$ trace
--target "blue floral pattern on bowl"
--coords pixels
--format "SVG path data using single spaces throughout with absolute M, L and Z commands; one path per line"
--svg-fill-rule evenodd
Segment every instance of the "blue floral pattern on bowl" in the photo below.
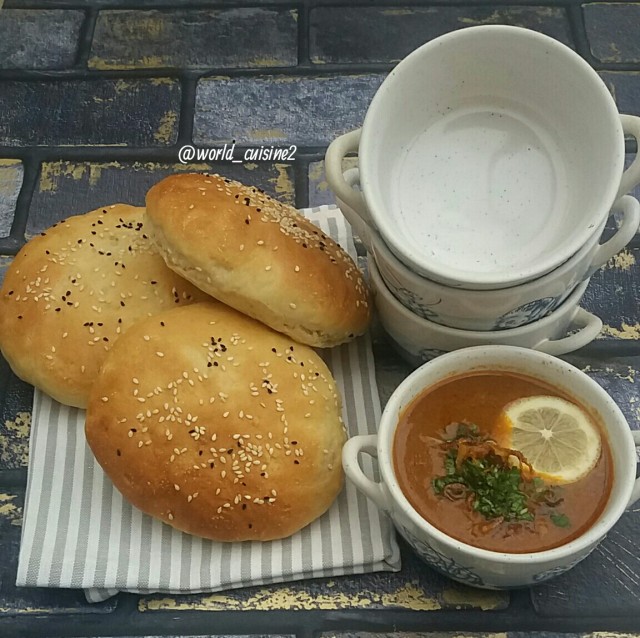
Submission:
M 406 527 L 397 525 L 399 531 L 402 535 L 411 545 L 413 549 L 422 560 L 441 573 L 457 581 L 468 585 L 475 586 L 484 587 L 485 583 L 481 577 L 468 568 L 458 564 L 452 559 L 444 555 L 430 545 L 429 543 L 414 536 Z
M 554 309 L 558 304 L 560 297 L 545 297 L 540 299 L 532 301 L 518 307 L 499 317 L 496 321 L 494 328 L 498 330 L 518 327 L 535 321 L 541 318 Z
M 422 299 L 411 290 L 401 287 L 390 287 L 390 290 L 401 303 L 405 307 L 413 313 L 425 319 L 433 321 L 438 321 L 439 315 L 436 311 L 432 309 L 432 306 L 436 306 L 441 303 L 441 299 L 431 304 L 426 304 Z

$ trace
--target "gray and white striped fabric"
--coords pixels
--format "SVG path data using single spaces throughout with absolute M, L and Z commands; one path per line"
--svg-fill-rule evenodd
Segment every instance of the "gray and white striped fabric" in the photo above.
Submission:
M 16 585 L 85 589 L 88 601 L 99 602 L 121 591 L 183 593 L 220 590 L 318 577 L 386 570 L 397 571 L 400 567 L 400 554 L 391 522 L 348 482 L 329 512 L 290 538 L 269 542 L 219 543 L 184 534 L 146 515 L 124 500 L 95 460 L 84 438 L 84 411 L 61 405 L 36 389 L 31 431 L 28 480 Z M 344 419 L 350 435 L 375 433 L 381 412 L 370 340 L 367 335 L 351 343 L 321 352 L 335 377 L 344 401 Z M 355 250 L 347 223 L 334 206 L 301 211 L 336 240 L 355 258 Z M 363 458 L 365 472 L 373 473 L 371 461 Z

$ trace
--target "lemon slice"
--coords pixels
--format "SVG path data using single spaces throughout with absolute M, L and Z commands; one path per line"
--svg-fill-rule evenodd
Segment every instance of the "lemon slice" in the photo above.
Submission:
M 521 452 L 530 464 L 535 472 L 550 481 L 566 483 L 577 481 L 591 470 L 598 461 L 601 450 L 601 441 L 598 429 L 588 414 L 578 406 L 562 398 L 551 396 L 534 396 L 516 400 L 505 406 L 504 411 L 510 431 L 507 436 L 510 440 L 508 446 Z

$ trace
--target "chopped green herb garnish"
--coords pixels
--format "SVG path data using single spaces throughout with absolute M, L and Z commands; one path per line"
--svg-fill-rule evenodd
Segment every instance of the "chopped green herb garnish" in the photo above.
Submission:
M 436 494 L 446 494 L 447 486 L 460 486 L 468 494 L 472 495 L 472 508 L 488 519 L 501 517 L 506 521 L 533 520 L 533 515 L 528 506 L 528 496 L 520 489 L 523 481 L 521 470 L 517 467 L 511 467 L 495 461 L 491 456 L 481 459 L 465 459 L 456 470 L 456 452 L 452 450 L 447 455 L 445 462 L 446 475 L 436 478 L 432 482 Z
M 466 422 L 449 424 L 445 430 L 445 439 L 442 444 L 447 451 L 444 461 L 445 475 L 432 479 L 432 486 L 435 492 L 451 500 L 466 500 L 472 509 L 490 520 L 499 519 L 506 522 L 534 521 L 534 512 L 539 513 L 542 506 L 544 513 L 564 502 L 557 492 L 557 488 L 547 485 L 541 477 L 531 477 L 531 467 L 519 451 L 501 447 L 496 442 L 481 434 L 477 426 Z M 566 515 L 553 511 L 550 516 L 553 523 L 560 527 L 568 527 L 570 523 Z

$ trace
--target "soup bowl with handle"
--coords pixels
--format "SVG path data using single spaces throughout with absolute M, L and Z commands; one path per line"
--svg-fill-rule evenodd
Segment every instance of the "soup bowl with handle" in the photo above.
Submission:
M 354 210 L 338 198 L 337 202 L 343 213 L 374 258 L 379 272 L 389 291 L 411 312 L 430 321 L 453 328 L 477 331 L 489 331 L 513 328 L 533 322 L 558 307 L 576 287 L 627 245 L 637 232 L 640 221 L 640 204 L 635 197 L 629 195 L 618 199 L 611 214 L 617 218 L 618 228 L 606 242 L 599 243 L 606 221 L 602 221 L 598 229 L 577 252 L 557 268 L 537 279 L 512 287 L 493 290 L 472 290 L 444 285 L 419 275 L 402 263 L 384 242 L 378 232 L 364 224 Z M 359 176 L 357 167 L 345 172 L 344 179 L 351 187 L 357 187 Z
M 579 306 L 590 280 L 582 281 L 557 308 L 541 319 L 519 327 L 495 331 L 472 331 L 446 327 L 414 314 L 397 300 L 386 286 L 373 258 L 368 256 L 368 271 L 379 321 L 403 357 L 412 365 L 418 365 L 442 353 L 466 347 L 488 344 L 511 345 L 530 348 L 555 355 L 559 355 L 574 351 L 593 341 L 602 329 L 602 320 Z
M 532 30 L 506 25 L 481 25 L 456 30 L 433 39 L 410 53 L 389 73 L 371 101 L 361 129 L 335 138 L 328 148 L 324 164 L 330 189 L 359 214 L 364 224 L 377 231 L 397 258 L 421 276 L 447 285 L 473 289 L 505 288 L 538 278 L 568 260 L 596 232 L 618 198 L 630 192 L 640 181 L 640 155 L 625 169 L 625 133 L 640 139 L 640 118 L 619 113 L 611 93 L 598 74 L 580 55 L 559 41 Z M 343 179 L 342 160 L 347 154 L 357 152 L 362 193 L 350 188 Z
M 390 516 L 396 528 L 421 559 L 436 570 L 457 581 L 474 586 L 492 589 L 512 588 L 533 585 L 565 572 L 589 555 L 626 510 L 640 498 L 640 479 L 636 479 L 636 447 L 640 446 L 640 431 L 632 431 L 617 404 L 599 384 L 579 369 L 551 355 L 525 348 L 497 345 L 488 345 L 462 349 L 439 357 L 419 367 L 396 388 L 385 407 L 380 421 L 378 434 L 355 436 L 348 440 L 343 449 L 343 465 L 347 478 L 382 510 Z M 436 385 L 455 376 L 496 371 L 526 376 L 557 389 L 597 417 L 611 454 L 613 474 L 610 493 L 601 513 L 589 528 L 577 538 L 555 548 L 537 552 L 512 553 L 484 550 L 454 539 L 430 523 L 416 511 L 400 488 L 393 463 L 393 447 L 400 416 L 414 399 Z M 367 454 L 377 459 L 379 479 L 374 479 L 362 470 L 360 454 Z

